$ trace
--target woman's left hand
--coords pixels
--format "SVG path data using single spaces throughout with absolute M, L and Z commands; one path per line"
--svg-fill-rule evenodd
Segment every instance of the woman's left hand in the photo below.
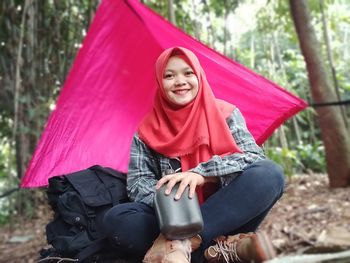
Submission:
M 205 180 L 205 178 L 201 175 L 196 173 L 190 172 L 179 172 L 181 173 L 176 173 L 163 176 L 158 182 L 155 189 L 159 189 L 162 185 L 167 184 L 167 187 L 164 194 L 168 195 L 170 194 L 172 189 L 176 183 L 179 183 L 179 187 L 175 196 L 176 200 L 180 199 L 186 187 L 188 186 L 190 187 L 189 194 L 189 198 L 193 198 L 194 194 L 195 194 L 196 186 L 204 184 Z

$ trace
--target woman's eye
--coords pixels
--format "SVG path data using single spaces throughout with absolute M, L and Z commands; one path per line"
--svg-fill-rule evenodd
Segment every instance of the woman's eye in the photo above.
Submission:
M 185 74 L 186 76 L 190 76 L 194 74 L 194 72 L 192 71 L 189 71 L 185 72 Z
M 165 74 L 164 77 L 164 78 L 168 79 L 173 77 L 173 74 L 167 73 L 169 74 Z

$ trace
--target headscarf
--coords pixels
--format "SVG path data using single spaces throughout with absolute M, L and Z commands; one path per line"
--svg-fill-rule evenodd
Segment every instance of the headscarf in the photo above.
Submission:
M 200 163 L 208 161 L 214 155 L 223 156 L 237 152 L 241 152 L 230 132 L 226 120 L 234 110 L 235 106 L 221 100 L 216 99 L 214 96 L 198 59 L 191 51 L 182 47 L 174 47 L 165 50 L 159 57 L 156 62 L 156 70 L 157 90 L 154 105 L 152 111 L 147 115 L 138 128 L 138 133 L 141 140 L 153 150 L 170 158 L 179 157 L 181 161 L 181 167 L 183 172 L 195 167 Z M 198 79 L 198 92 L 194 100 L 188 104 L 180 108 L 176 107 L 168 100 L 162 83 L 164 71 L 170 57 L 177 56 L 184 60 L 193 70 Z M 201 187 L 197 187 L 197 192 L 200 203 L 204 202 L 203 189 Z

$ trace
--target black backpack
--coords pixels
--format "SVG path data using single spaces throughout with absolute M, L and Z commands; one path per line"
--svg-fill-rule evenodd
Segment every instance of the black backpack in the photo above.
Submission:
M 108 260 L 116 257 L 100 227 L 105 212 L 113 206 L 128 201 L 126 190 L 126 175 L 110 168 L 107 168 L 96 165 L 84 170 L 62 176 L 56 176 L 49 179 L 49 185 L 47 191 L 48 201 L 54 212 L 54 219 L 46 227 L 46 235 L 48 243 L 53 247 L 49 249 L 43 249 L 40 253 L 42 258 L 48 258 L 61 257 L 75 259 L 79 262 L 107 262 Z

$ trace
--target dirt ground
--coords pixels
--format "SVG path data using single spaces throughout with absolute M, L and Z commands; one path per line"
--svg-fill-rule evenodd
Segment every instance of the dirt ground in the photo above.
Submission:
M 274 207 L 261 226 L 260 229 L 268 232 L 279 256 L 295 254 L 310 253 L 322 253 L 334 251 L 340 251 L 350 247 L 350 197 L 349 188 L 329 189 L 327 177 L 321 174 L 310 174 L 308 175 L 296 175 L 287 181 L 285 193 L 280 201 Z M 53 216 L 44 199 L 42 205 L 39 205 L 36 215 L 32 219 L 20 218 L 13 219 L 11 224 L 1 227 L 0 232 L 0 262 L 15 263 L 29 263 L 38 261 L 38 253 L 40 249 L 47 246 L 45 236 L 45 226 Z

